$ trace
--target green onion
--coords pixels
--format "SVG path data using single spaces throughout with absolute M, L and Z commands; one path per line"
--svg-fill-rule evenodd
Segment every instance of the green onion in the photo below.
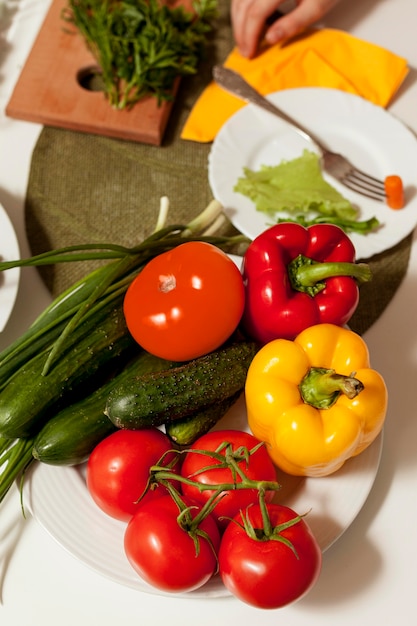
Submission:
M 0 262 L 0 272 L 15 267 L 24 267 L 77 261 L 108 260 L 108 263 L 91 272 L 60 295 L 43 311 L 25 333 L 0 353 L 0 390 L 5 387 L 12 376 L 30 358 L 41 351 L 48 355 L 43 374 L 47 375 L 55 359 L 71 340 L 71 331 L 85 320 L 98 314 L 102 306 L 124 294 L 136 274 L 154 257 L 187 241 L 195 240 L 209 242 L 227 251 L 243 245 L 242 251 L 250 242 L 245 236 L 238 234 L 234 236 L 216 236 L 215 232 L 226 220 L 220 204 L 213 200 L 205 210 L 187 225 L 164 226 L 169 207 L 167 198 L 162 198 L 156 229 L 151 235 L 138 245 L 130 248 L 111 244 L 91 244 L 72 246 L 54 250 L 22 260 Z M 0 434 L 0 504 L 13 483 L 32 463 L 32 439 L 9 440 Z
M 2 502 L 9 491 L 15 480 L 27 470 L 34 460 L 32 453 L 33 439 L 27 439 L 7 440 L 0 436 L 0 503 Z

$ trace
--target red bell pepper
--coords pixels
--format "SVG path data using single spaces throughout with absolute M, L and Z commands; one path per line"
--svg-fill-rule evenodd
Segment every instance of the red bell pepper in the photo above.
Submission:
M 246 291 L 246 303 L 242 321 L 243 329 L 254 339 L 263 344 L 278 338 L 294 339 L 305 328 L 320 323 L 329 323 L 342 326 L 348 322 L 357 307 L 359 300 L 359 283 L 370 280 L 371 272 L 368 264 L 355 264 L 355 249 L 350 239 L 340 227 L 328 224 L 319 224 L 307 227 L 289 222 L 275 225 L 261 234 L 249 245 L 243 260 L 242 272 Z

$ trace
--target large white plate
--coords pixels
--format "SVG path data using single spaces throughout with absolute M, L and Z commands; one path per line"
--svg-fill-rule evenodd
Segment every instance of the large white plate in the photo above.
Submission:
M 3 330 L 9 318 L 14 306 L 18 290 L 20 275 L 20 268 L 14 268 L 0 273 L 0 332 Z M 20 252 L 17 238 L 13 227 L 8 215 L 0 203 L 0 261 L 6 261 L 15 260 L 20 258 Z
M 55 467 L 39 464 L 25 481 L 23 497 L 25 506 L 53 538 L 72 555 L 97 572 L 116 582 L 139 591 L 163 595 L 167 595 L 148 585 L 140 579 L 128 562 L 123 549 L 123 539 L 125 524 L 107 516 L 93 502 L 86 488 L 84 467 Z M 278 479 L 282 487 L 277 500 L 291 507 L 299 514 L 309 512 L 306 518 L 323 551 L 329 548 L 350 525 L 361 509 L 368 496 L 377 473 L 382 449 L 382 434 L 363 454 L 346 462 L 343 468 L 330 477 L 305 479 L 278 474 Z M 218 424 L 217 428 L 247 429 L 246 415 L 242 398 Z M 228 592 L 216 576 L 201 589 L 184 595 L 194 598 L 229 596 Z
M 366 236 L 354 234 L 350 235 L 355 246 L 358 259 L 366 258 L 390 248 L 399 242 L 413 230 L 417 223 L 417 140 L 414 134 L 385 110 L 357 96 L 333 89 L 319 88 L 302 88 L 279 91 L 267 97 L 296 120 L 302 123 L 334 150 L 343 154 L 358 167 L 382 180 L 388 175 L 396 174 L 401 176 L 406 192 L 406 206 L 401 210 L 393 210 L 383 203 L 367 198 L 349 190 L 324 172 L 324 177 L 360 210 L 360 219 L 366 219 L 376 215 L 383 227 Z M 305 148 L 316 151 L 314 147 L 285 122 L 254 105 L 250 104 L 241 109 L 224 124 L 215 139 L 209 157 L 209 181 L 215 198 L 221 202 L 230 220 L 243 233 L 252 239 L 272 224 L 267 215 L 257 211 L 252 201 L 241 194 L 234 192 L 233 187 L 243 174 L 243 166 L 257 171 L 261 165 L 278 165 L 283 158 L 287 160 L 299 157 Z

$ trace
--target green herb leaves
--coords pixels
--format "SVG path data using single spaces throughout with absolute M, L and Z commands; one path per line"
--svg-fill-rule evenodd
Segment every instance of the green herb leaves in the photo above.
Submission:
M 194 13 L 188 12 L 182 7 L 171 7 L 160 0 L 69 0 L 68 7 L 63 13 L 63 19 L 75 26 L 84 39 L 98 64 L 104 92 L 112 107 L 120 109 L 129 108 L 145 96 L 152 95 L 160 102 L 171 99 L 175 81 L 178 77 L 195 73 L 204 52 L 207 34 L 212 30 L 210 22 L 217 14 L 217 0 L 195 0 L 193 4 Z

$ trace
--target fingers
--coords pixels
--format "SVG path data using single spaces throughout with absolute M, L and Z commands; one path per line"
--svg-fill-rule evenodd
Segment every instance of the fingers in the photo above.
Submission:
M 251 58 L 256 54 L 259 42 L 265 31 L 265 24 L 267 19 L 284 0 L 232 0 L 231 5 L 231 16 L 235 41 L 242 55 Z
M 274 44 L 280 41 L 288 39 L 302 32 L 308 27 L 325 15 L 339 0 L 301 0 L 298 6 L 292 11 L 272 24 L 265 34 L 265 40 L 270 44 Z
M 242 55 L 251 59 L 256 53 L 260 42 L 264 35 L 267 43 L 274 44 L 292 37 L 298 34 L 325 15 L 340 0 L 297 0 L 297 6 L 286 15 L 275 20 L 271 26 L 266 27 L 266 21 L 285 0 L 231 0 L 231 16 L 235 41 Z

